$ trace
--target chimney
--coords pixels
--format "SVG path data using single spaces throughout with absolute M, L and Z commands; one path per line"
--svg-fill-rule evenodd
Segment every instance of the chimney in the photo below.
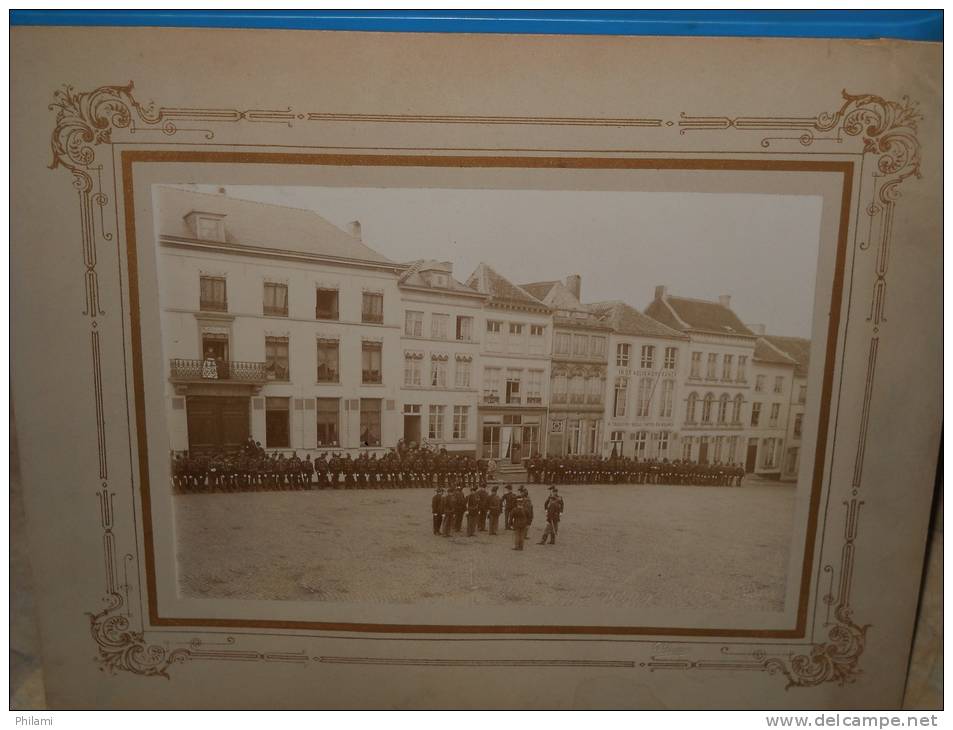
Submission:
M 657 285 L 655 288 L 655 299 L 660 300 L 667 295 L 667 287 L 664 285 Z
M 761 336 L 766 334 L 766 324 L 746 324 L 745 326 L 755 334 Z
M 348 225 L 348 233 L 359 240 L 362 240 L 362 229 L 361 224 L 359 220 L 353 220 Z
M 581 276 L 578 274 L 573 274 L 566 277 L 565 282 L 566 288 L 570 290 L 577 300 L 581 300 Z
M 725 294 L 718 297 L 718 301 L 720 305 L 726 308 L 730 308 L 730 301 L 732 296 Z

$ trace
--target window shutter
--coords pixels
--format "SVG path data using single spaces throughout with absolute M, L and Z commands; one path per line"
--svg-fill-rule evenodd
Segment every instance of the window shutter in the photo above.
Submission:
M 253 410 L 264 410 L 264 399 L 259 397 L 259 398 L 252 398 Z

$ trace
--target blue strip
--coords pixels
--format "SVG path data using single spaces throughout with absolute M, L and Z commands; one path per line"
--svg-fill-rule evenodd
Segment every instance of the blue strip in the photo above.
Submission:
M 943 10 L 684 10 L 565 10 L 421 11 L 399 10 L 344 11 L 120 10 L 10 10 L 10 25 L 17 26 L 128 26 L 422 32 L 687 36 L 732 36 L 891 39 L 927 41 L 942 41 Z

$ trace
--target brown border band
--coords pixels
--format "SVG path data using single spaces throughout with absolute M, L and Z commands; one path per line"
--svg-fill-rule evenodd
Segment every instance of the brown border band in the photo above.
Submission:
M 185 151 L 122 151 L 121 156 L 129 288 L 134 392 L 149 620 L 152 626 L 270 628 L 297 630 L 329 630 L 368 633 L 646 635 L 799 639 L 805 636 L 826 451 L 835 358 L 840 321 L 854 171 L 853 161 L 820 161 L 745 159 L 669 158 L 371 155 Z M 804 555 L 802 562 L 796 626 L 792 629 L 710 629 L 667 627 L 516 625 L 491 626 L 355 623 L 254 619 L 229 619 L 160 617 L 158 613 L 145 412 L 133 179 L 134 163 L 227 163 L 341 166 L 509 168 L 633 170 L 638 169 L 801 172 L 841 173 L 843 183 L 817 437 Z

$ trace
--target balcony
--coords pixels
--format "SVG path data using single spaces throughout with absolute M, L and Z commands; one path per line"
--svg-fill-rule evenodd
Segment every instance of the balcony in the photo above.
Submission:
M 270 379 L 267 362 L 223 361 L 208 361 L 200 359 L 170 359 L 170 380 L 174 383 L 213 383 L 218 382 L 247 384 L 252 385 L 262 385 Z

